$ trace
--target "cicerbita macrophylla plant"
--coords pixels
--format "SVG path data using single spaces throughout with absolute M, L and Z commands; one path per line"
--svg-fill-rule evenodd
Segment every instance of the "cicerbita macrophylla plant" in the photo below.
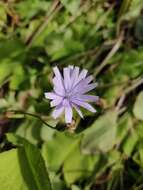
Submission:
M 98 96 L 91 95 L 85 94 L 88 92 L 94 89 L 97 85 L 97 83 L 92 83 L 93 79 L 92 75 L 87 75 L 88 71 L 84 68 L 81 72 L 79 67 L 70 66 L 63 68 L 63 74 L 61 74 L 58 68 L 59 67 L 54 67 L 53 70 L 55 75 L 53 79 L 53 83 L 54 87 L 53 88 L 53 92 L 46 92 L 45 95 L 46 98 L 51 100 L 51 104 L 50 102 L 51 107 L 55 107 L 55 108 L 52 114 L 53 118 L 58 118 L 64 111 L 65 115 L 65 121 L 66 123 L 70 123 L 72 122 L 73 112 L 73 108 L 77 111 L 79 115 L 83 118 L 83 115 L 81 111 L 80 112 L 80 107 L 82 107 L 92 112 L 96 112 L 96 110 L 88 103 L 91 102 L 95 102 L 98 100 Z

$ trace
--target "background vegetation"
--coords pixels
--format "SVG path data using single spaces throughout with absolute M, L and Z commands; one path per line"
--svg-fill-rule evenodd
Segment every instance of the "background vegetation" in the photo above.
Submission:
M 0 3 L 0 152 L 0 189 L 5 190 L 108 190 L 143 190 L 143 185 L 143 75 L 143 16 L 142 12 L 143 4 L 143 0 L 30 0 L 1 0 Z M 74 134 L 69 133 L 62 118 L 56 121 L 51 118 L 51 110 L 48 102 L 44 97 L 44 92 L 52 89 L 51 83 L 52 71 L 52 66 L 57 65 L 61 68 L 70 64 L 89 69 L 90 73 L 94 75 L 95 79 L 99 84 L 97 89 L 93 93 L 101 97 L 100 102 L 96 105 L 97 113 L 94 114 L 84 111 L 85 119 L 83 120 L 76 116 L 76 129 Z

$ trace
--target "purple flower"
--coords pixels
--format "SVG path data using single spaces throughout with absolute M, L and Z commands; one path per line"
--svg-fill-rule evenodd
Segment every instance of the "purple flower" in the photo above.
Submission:
M 79 107 L 82 107 L 92 112 L 96 112 L 96 110 L 87 102 L 96 102 L 99 98 L 96 96 L 84 94 L 94 89 L 97 85 L 97 83 L 92 83 L 90 82 L 94 79 L 91 75 L 87 76 L 87 72 L 89 72 L 85 69 L 84 68 L 81 72 L 79 68 L 79 67 L 70 66 L 63 68 L 63 77 L 62 75 L 57 67 L 54 67 L 53 70 L 55 75 L 53 79 L 53 81 L 54 87 L 53 92 L 48 92 L 44 94 L 46 98 L 51 100 L 51 107 L 55 107 L 55 108 L 52 114 L 53 118 L 58 118 L 63 112 L 64 110 L 65 114 L 65 119 L 66 123 L 71 123 L 73 114 L 72 108 L 76 108 L 75 109 L 82 118 L 83 118 L 82 112 L 80 111 Z

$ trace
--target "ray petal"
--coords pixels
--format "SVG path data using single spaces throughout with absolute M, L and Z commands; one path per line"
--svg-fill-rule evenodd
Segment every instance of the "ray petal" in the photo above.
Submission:
M 59 97 L 61 96 L 58 97 L 52 101 L 51 102 L 50 104 L 52 108 L 53 107 L 59 105 L 61 102 L 62 104 L 63 97 Z
M 74 96 L 76 97 L 72 97 L 80 101 L 92 102 L 96 102 L 100 99 L 98 98 L 100 97 L 92 95 L 88 95 L 79 94 L 79 95 Z
M 63 106 L 59 106 L 55 108 L 52 114 L 52 117 L 55 119 L 59 117 L 62 113 L 64 111 L 64 107 Z
M 70 70 L 70 77 L 72 77 L 73 69 L 74 71 L 74 66 L 73 65 L 69 65 L 68 67 Z
M 86 77 L 86 76 L 88 72 L 86 69 L 83 69 L 80 73 L 77 81 L 76 84 Z
M 83 115 L 80 109 L 78 108 L 80 107 L 75 104 L 72 104 L 75 109 L 82 119 L 83 117 Z
M 54 99 L 58 98 L 59 97 L 56 93 L 52 92 L 46 92 L 45 94 L 44 92 L 45 98 L 53 100 Z
M 75 67 L 72 74 L 71 79 L 71 85 L 72 83 L 71 87 L 73 88 L 75 86 L 79 76 L 79 67 Z
M 97 87 L 97 83 L 85 84 L 84 82 L 80 82 L 80 84 L 79 84 L 73 89 L 72 94 L 73 95 L 79 94 L 83 94 L 90 91 L 91 90 L 92 90 Z
M 66 106 L 65 109 L 65 119 L 66 123 L 71 123 L 72 122 L 72 118 L 73 114 L 72 111 L 72 107 L 70 106 Z
M 64 76 L 64 85 L 66 90 L 70 89 L 71 85 L 70 71 L 70 68 L 66 67 L 65 69 L 64 67 L 64 74 L 63 72 Z
M 56 93 L 57 94 L 61 96 L 64 96 L 65 92 L 64 86 L 63 85 L 63 81 L 62 83 L 58 80 L 59 79 L 55 77 L 53 78 L 54 90 Z
M 97 87 L 97 83 L 93 83 L 86 86 L 87 87 L 79 88 L 79 94 L 83 94 L 92 90 L 96 88 Z
M 74 99 L 75 100 L 72 100 L 73 103 L 86 109 L 90 111 L 95 113 L 96 111 L 90 104 L 85 102 Z
M 53 79 L 53 84 L 54 82 L 55 89 L 57 89 L 57 91 L 60 90 L 60 92 L 64 92 L 64 83 L 63 78 L 58 68 L 59 67 L 54 67 L 53 69 L 55 76 Z

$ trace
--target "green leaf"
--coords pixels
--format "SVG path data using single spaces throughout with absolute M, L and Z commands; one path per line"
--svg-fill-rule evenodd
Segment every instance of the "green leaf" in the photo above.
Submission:
M 25 19 L 29 19 L 33 17 L 33 16 L 37 14 L 41 11 L 47 11 L 49 7 L 49 5 L 50 3 L 44 0 L 34 0 L 28 1 L 30 0 L 26 0 L 24 1 L 20 1 L 16 3 L 15 2 L 15 7 L 21 18 Z M 29 11 L 26 10 L 31 10 Z
M 136 118 L 143 121 L 143 92 L 141 92 L 138 96 L 134 106 L 133 112 Z
M 68 31 L 63 34 L 58 35 L 56 34 L 52 36 L 51 35 L 47 37 L 47 42 L 48 42 L 46 46 L 46 50 L 48 53 L 52 58 L 52 60 L 56 60 L 67 56 L 71 56 L 75 54 L 74 53 L 80 52 L 84 50 L 84 44 L 80 41 L 76 39 L 72 36 L 72 32 L 70 30 L 68 33 Z
M 2 4 L 0 4 L 0 30 L 2 26 L 3 27 L 6 21 L 7 16 L 6 13 L 6 9 L 4 5 Z
M 7 133 L 6 136 L 7 140 L 13 144 L 13 145 L 20 146 L 21 145 L 22 147 L 23 143 L 23 138 L 19 136 L 14 134 L 15 133 Z
M 79 10 L 80 2 L 82 1 L 78 0 L 69 0 L 71 1 L 67 0 L 61 0 L 61 2 L 69 12 L 73 14 L 73 15 L 78 14 L 76 13 L 80 11 Z
M 18 189 L 25 190 L 29 190 L 27 182 L 24 180 L 23 175 L 21 171 L 21 168 L 19 160 L 18 151 L 17 149 L 13 149 L 13 150 L 8 151 L 0 154 L 0 185 L 1 189 L 6 190 L 20 190 Z M 28 169 L 26 168 L 25 168 L 26 170 Z
M 12 87 L 16 86 L 16 82 L 18 87 L 18 83 L 19 85 L 23 79 L 24 76 L 23 76 L 21 71 L 18 69 L 23 67 L 19 65 L 21 64 L 23 60 L 24 50 L 24 45 L 17 39 L 15 39 L 3 40 L 1 38 L 0 43 L 0 78 L 0 85 L 4 83 L 6 79 L 14 73 L 17 73 L 19 76 L 16 80 L 14 79 L 16 75 L 14 77 L 11 82 Z M 18 73 L 19 71 L 19 75 Z M 15 86 L 14 84 L 15 82 Z
M 138 150 L 134 156 L 133 157 L 134 161 L 142 168 L 143 168 L 143 148 L 141 147 L 142 148 L 138 148 Z
M 53 179 L 50 175 L 50 177 L 52 181 L 53 186 L 53 190 L 61 190 L 66 189 L 66 185 L 63 179 L 62 181 L 60 178 L 60 176 L 56 175 L 54 175 Z
M 141 16 L 136 20 L 135 31 L 135 36 L 139 41 L 143 41 L 143 16 Z
M 25 78 L 26 74 L 23 67 L 21 66 L 23 65 L 17 65 L 15 71 L 14 69 L 13 74 L 10 81 L 10 88 L 14 90 L 15 90 L 19 89 L 21 84 L 23 83 L 21 82 L 24 82 L 26 78 L 26 76 Z
M 62 133 L 56 132 L 54 135 L 54 137 L 46 143 L 44 144 L 42 150 L 43 156 L 49 169 L 50 170 L 55 172 L 56 171 L 60 168 L 66 158 L 70 153 L 75 146 L 77 146 L 78 141 L 79 143 L 80 137 L 78 136 L 74 136 L 67 133 Z
M 116 141 L 118 145 L 121 143 L 128 134 L 129 129 L 131 129 L 133 124 L 131 116 L 127 113 L 126 114 L 122 116 L 118 122 L 117 132 Z
M 43 145 L 42 151 L 44 159 L 45 159 L 47 167 L 48 167 L 49 171 L 54 172 L 58 171 L 63 164 L 63 169 L 64 177 L 67 183 L 70 184 L 79 179 L 90 175 L 94 167 L 95 162 L 97 162 L 99 158 L 99 155 L 93 156 L 87 155 L 83 155 L 80 150 L 80 142 L 81 136 L 77 135 L 73 135 L 66 133 L 62 133 L 56 132 L 52 139 Z
M 122 88 L 119 84 L 118 86 L 114 86 L 107 89 L 103 97 L 105 100 L 108 106 L 111 106 L 115 104 L 116 100 L 116 99 Z
M 9 78 L 12 73 L 12 66 L 9 62 L 9 60 L 4 60 L 6 61 L 1 62 L 0 67 L 0 85 L 2 85 L 5 80 Z
M 24 142 L 25 146 L 21 148 L 11 150 L 0 154 L 0 185 L 1 189 L 6 190 L 20 190 L 18 189 L 24 190 L 28 190 L 32 189 L 37 190 L 52 190 L 52 189 L 47 171 L 43 160 L 39 150 L 38 149 L 27 142 Z
M 71 184 L 80 179 L 85 179 L 87 177 L 91 176 L 91 175 L 95 168 L 96 163 L 97 165 L 100 159 L 100 155 L 99 154 L 95 155 L 86 155 L 81 153 L 80 146 L 80 142 L 78 142 L 78 143 L 70 153 L 65 161 L 63 165 L 63 170 L 65 181 L 68 183 L 66 184 Z
M 7 40 L 1 39 L 0 40 L 0 52 L 1 52 L 0 56 L 0 60 L 3 59 L 14 58 L 22 52 L 24 52 L 24 48 L 25 48 L 24 44 L 18 39 L 16 38 L 12 38 Z
M 125 141 L 122 146 L 123 146 L 123 150 L 126 155 L 129 156 L 131 155 L 134 150 L 135 147 L 138 141 L 138 134 L 137 136 L 136 131 L 132 130 L 134 131 L 130 131 L 130 132 L 125 140 Z
M 88 154 L 91 153 L 96 153 L 98 149 L 104 152 L 109 151 L 113 146 L 115 142 L 116 132 L 116 125 L 117 113 L 114 111 L 109 111 L 102 116 L 97 119 L 93 124 L 93 125 L 84 131 L 84 136 L 82 142 L 82 150 L 83 152 Z
M 27 140 L 31 143 L 35 145 L 37 145 L 39 140 L 40 140 L 40 134 L 41 130 L 42 122 L 37 119 L 36 119 L 32 117 L 28 118 L 24 121 L 19 126 L 16 130 L 15 132 L 16 134 L 17 135 L 21 137 L 26 139 Z
M 130 20 L 128 19 L 134 18 L 138 16 L 139 16 L 140 13 L 142 8 L 143 8 L 143 1 L 141 0 L 124 0 L 121 7 L 119 16 L 121 16 L 121 19 L 125 19 Z
M 24 155 L 28 165 L 31 171 L 32 177 L 35 182 L 36 189 L 41 190 L 52 190 L 51 184 L 50 181 L 45 165 L 44 161 L 41 155 L 39 150 L 34 146 L 29 143 L 24 142 L 24 149 L 21 149 L 21 153 L 22 152 L 25 154 L 20 154 L 21 157 L 24 161 Z M 25 164 L 26 163 L 22 162 L 23 166 L 24 166 L 23 169 L 25 168 Z
M 110 151 L 107 156 L 108 160 L 108 166 L 111 165 L 112 165 L 119 162 L 120 161 L 121 153 L 118 151 L 113 149 L 113 150 Z
M 117 66 L 115 70 L 116 74 L 115 76 L 114 73 L 110 72 L 112 73 L 112 81 L 117 82 L 121 82 L 126 81 L 130 79 L 135 78 L 142 74 L 143 70 L 143 65 L 142 61 L 143 57 L 143 53 L 142 48 L 136 50 L 132 49 L 129 52 L 128 50 L 128 55 L 125 51 L 125 53 L 117 53 L 110 61 L 111 64 L 115 64 L 116 62 Z M 108 78 L 109 80 L 109 76 L 108 74 Z
M 79 186 L 73 185 L 72 185 L 71 189 L 74 190 L 81 190 L 81 188 L 77 187 Z
M 131 3 L 129 11 L 129 13 L 127 13 L 127 17 L 130 18 L 136 17 L 140 14 L 141 10 L 143 7 L 143 1 L 141 0 L 132 0 Z
M 136 127 L 136 131 L 138 135 L 141 140 L 143 139 L 143 122 L 139 122 Z

